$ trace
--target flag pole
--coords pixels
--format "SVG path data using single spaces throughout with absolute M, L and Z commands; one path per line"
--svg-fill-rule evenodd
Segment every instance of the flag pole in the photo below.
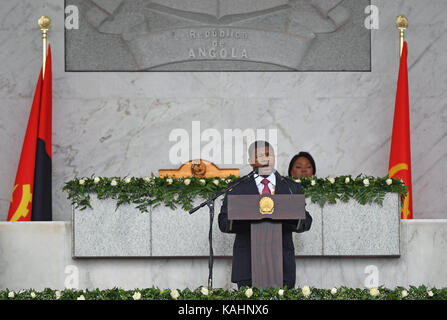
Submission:
M 51 20 L 49 17 L 45 16 L 41 16 L 38 21 L 39 26 L 41 31 L 42 31 L 43 49 L 43 55 L 42 72 L 43 78 L 45 74 L 45 68 L 47 52 L 47 33 L 50 28 L 51 24 Z
M 404 15 L 398 15 L 396 19 L 396 27 L 399 29 L 400 33 L 400 57 L 402 54 L 403 47 L 404 41 L 405 31 L 408 27 L 408 20 L 406 16 Z

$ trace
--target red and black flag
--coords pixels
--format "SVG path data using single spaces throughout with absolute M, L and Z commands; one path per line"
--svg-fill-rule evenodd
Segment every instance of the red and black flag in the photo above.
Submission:
M 52 129 L 52 83 L 51 50 L 49 46 L 45 67 L 45 72 L 44 77 L 41 70 L 38 80 L 25 136 L 10 205 L 8 216 L 8 221 L 52 221 L 52 159 L 51 143 Z

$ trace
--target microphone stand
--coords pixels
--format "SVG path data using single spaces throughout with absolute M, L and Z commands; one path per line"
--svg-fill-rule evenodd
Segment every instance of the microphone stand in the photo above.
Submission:
M 212 279 L 213 275 L 213 269 L 214 257 L 212 241 L 212 236 L 214 216 L 215 212 L 214 207 L 215 200 L 219 197 L 224 194 L 244 181 L 250 178 L 258 172 L 257 168 L 254 168 L 250 173 L 238 180 L 233 184 L 222 191 L 214 194 L 208 199 L 203 202 L 199 205 L 189 211 L 189 214 L 192 214 L 204 206 L 208 206 L 209 210 L 210 217 L 209 236 L 209 246 L 210 250 L 209 257 L 209 268 L 208 287 L 212 289 L 213 281 Z

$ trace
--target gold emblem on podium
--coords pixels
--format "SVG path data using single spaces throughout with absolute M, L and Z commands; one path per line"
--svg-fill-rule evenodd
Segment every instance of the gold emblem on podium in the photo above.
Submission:
M 265 196 L 260 199 L 259 204 L 260 209 L 259 209 L 261 214 L 264 215 L 269 214 L 273 214 L 274 210 L 274 202 L 272 198 Z

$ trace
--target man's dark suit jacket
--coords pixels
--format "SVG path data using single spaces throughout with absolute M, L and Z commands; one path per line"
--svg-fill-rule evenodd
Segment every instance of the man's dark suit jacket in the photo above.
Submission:
M 225 195 L 224 199 L 218 219 L 220 231 L 227 233 L 235 233 L 236 236 L 233 248 L 232 271 L 231 281 L 234 283 L 247 280 L 251 280 L 251 259 L 250 222 L 228 220 L 227 197 L 228 194 L 244 195 L 253 195 L 260 194 L 254 178 L 250 178 L 235 187 Z M 312 218 L 306 210 L 306 219 L 294 221 L 283 222 L 283 282 L 295 284 L 296 276 L 296 267 L 294 250 L 294 246 L 292 238 L 292 232 L 302 232 L 307 231 L 311 228 Z M 276 178 L 275 194 L 302 194 L 301 185 L 289 179 L 284 178 L 275 172 Z

